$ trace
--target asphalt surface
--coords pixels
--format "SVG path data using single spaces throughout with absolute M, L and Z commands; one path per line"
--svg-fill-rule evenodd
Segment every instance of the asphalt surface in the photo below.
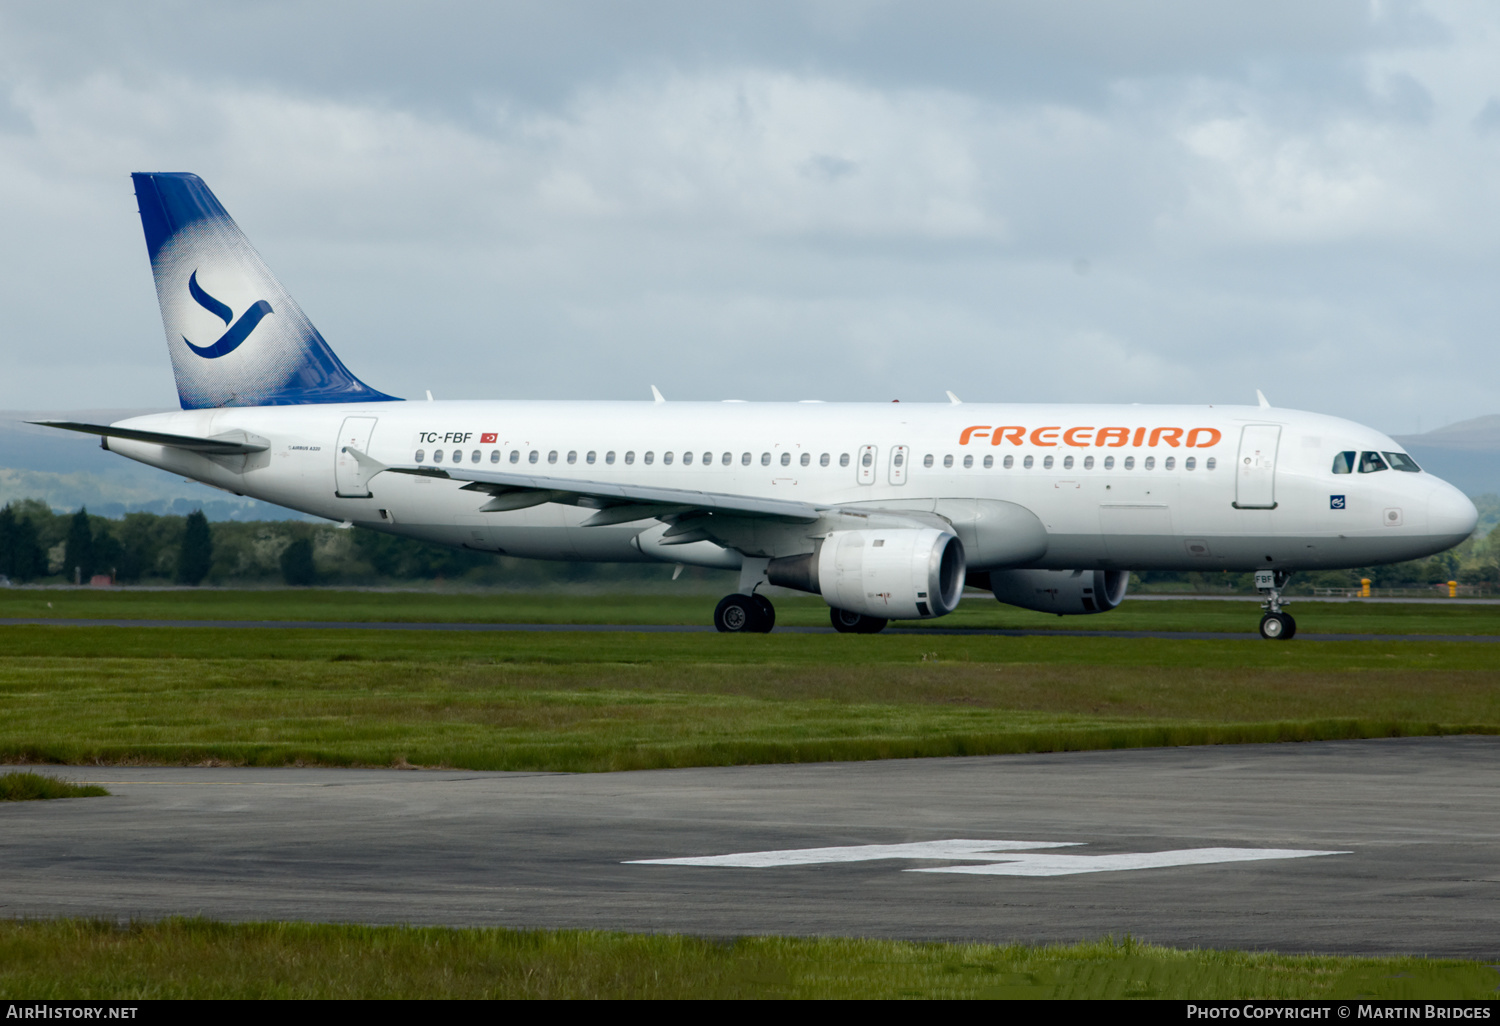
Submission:
M 155 619 L 6 618 L 0 618 L 0 626 L 64 626 L 87 627 L 275 629 L 328 629 L 473 632 L 577 632 L 714 633 L 713 626 L 646 624 L 599 624 L 426 622 L 183 620 Z M 1131 638 L 1193 640 L 1252 640 L 1261 637 L 1255 632 L 1129 631 L 1044 629 L 1038 630 L 922 627 L 900 627 L 889 629 L 892 634 L 909 635 L 1030 637 Z M 1315 641 L 1409 642 L 1500 642 L 1500 635 L 1421 634 L 1341 634 L 1298 631 L 1296 639 Z M 807 634 L 835 634 L 833 627 L 777 626 L 776 633 Z
M 1500 954 L 1500 738 L 1455 737 L 568 775 L 431 771 L 213 768 L 46 768 L 59 777 L 104 782 L 113 797 L 0 805 L 0 914 L 8 917 L 200 915 L 231 920 L 279 919 L 668 931 L 720 936 L 761 933 L 1063 943 L 1112 934 L 1177 946 L 1356 953 L 1408 952 L 1494 959 Z M 635 860 L 726 856 L 751 865 L 635 864 Z M 854 854 L 753 855 L 749 852 L 853 846 Z M 876 859 L 859 846 L 928 843 Z

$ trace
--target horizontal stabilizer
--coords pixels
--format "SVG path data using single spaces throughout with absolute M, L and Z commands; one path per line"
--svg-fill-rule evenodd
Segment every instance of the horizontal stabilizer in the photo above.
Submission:
M 230 455 L 262 452 L 270 448 L 270 442 L 263 438 L 238 430 L 210 438 L 205 438 L 73 422 L 36 421 L 28 423 L 101 436 L 105 438 L 113 437 L 198 452 L 208 455 Z

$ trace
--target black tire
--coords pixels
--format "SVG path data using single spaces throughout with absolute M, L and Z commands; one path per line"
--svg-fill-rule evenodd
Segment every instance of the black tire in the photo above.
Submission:
M 1261 618 L 1259 629 L 1262 637 L 1269 640 L 1289 640 L 1295 635 L 1296 629 L 1295 621 L 1290 615 L 1283 613 L 1268 613 Z
M 774 606 L 768 599 L 756 593 L 750 597 L 759 611 L 759 617 L 757 625 L 753 628 L 757 633 L 770 633 L 774 628 L 776 620 L 776 614 Z
M 873 634 L 882 631 L 888 623 L 887 619 L 876 618 L 846 610 L 830 607 L 830 617 L 833 627 L 841 633 Z
M 719 632 L 728 633 L 755 633 L 762 618 L 760 608 L 752 597 L 733 593 L 721 600 L 715 610 L 714 617 L 714 625 Z

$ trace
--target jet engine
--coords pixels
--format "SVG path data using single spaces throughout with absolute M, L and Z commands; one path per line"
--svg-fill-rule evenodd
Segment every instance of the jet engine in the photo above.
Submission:
M 819 542 L 813 553 L 774 559 L 768 565 L 767 578 L 771 584 L 819 594 L 831 607 L 882 619 L 930 618 L 945 615 L 958 606 L 966 576 L 963 544 L 954 534 L 934 528 L 899 528 L 887 530 L 871 529 L 834 532 Z
M 998 601 L 1032 610 L 1063 615 L 1090 614 L 1108 611 L 1117 607 L 1125 597 L 1129 579 L 1129 571 L 1039 570 L 1006 570 L 992 572 L 988 575 L 990 589 Z

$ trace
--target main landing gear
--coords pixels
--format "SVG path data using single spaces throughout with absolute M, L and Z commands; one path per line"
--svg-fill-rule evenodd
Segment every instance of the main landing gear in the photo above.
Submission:
M 757 595 L 732 594 L 721 600 L 714 613 L 714 625 L 719 632 L 732 633 L 769 633 L 775 626 L 775 610 L 771 602 L 763 596 Z
M 1263 615 L 1258 629 L 1263 638 L 1274 640 L 1291 640 L 1295 635 L 1297 627 L 1293 617 L 1282 610 L 1281 590 L 1285 586 L 1291 574 L 1286 571 L 1261 570 L 1255 572 L 1255 585 L 1265 599 L 1262 605 Z
M 832 626 L 840 633 L 874 634 L 883 630 L 887 625 L 887 620 L 836 608 L 830 608 Z

